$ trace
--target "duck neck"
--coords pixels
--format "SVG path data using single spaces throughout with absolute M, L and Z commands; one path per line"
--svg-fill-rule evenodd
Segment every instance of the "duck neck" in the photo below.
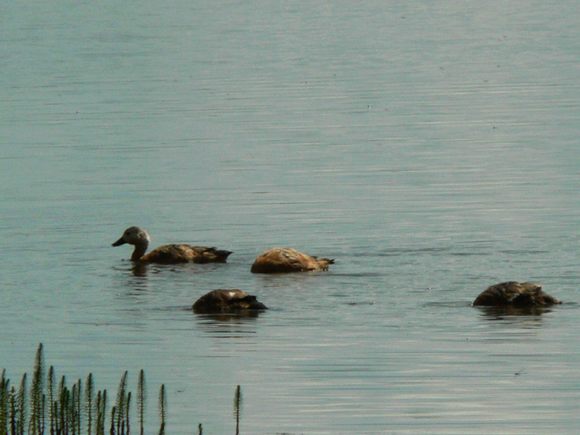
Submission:
M 145 253 L 147 249 L 148 245 L 147 241 L 136 244 L 133 252 L 131 258 L 132 261 L 137 261 L 141 259 L 141 258 Z

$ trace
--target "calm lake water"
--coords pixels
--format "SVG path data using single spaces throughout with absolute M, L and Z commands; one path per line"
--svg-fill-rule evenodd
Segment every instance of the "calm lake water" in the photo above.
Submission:
M 38 342 L 44 342 L 47 361 L 72 380 L 93 373 L 99 387 L 115 388 L 125 368 L 134 387 L 139 368 L 146 369 L 154 428 L 157 387 L 167 384 L 170 434 L 193 433 L 202 422 L 205 434 L 234 434 L 232 402 L 236 384 L 243 386 L 242 434 L 513 434 L 578 433 L 580 429 L 580 272 L 578 227 L 580 211 L 580 9 L 577 2 L 512 1 L 222 2 L 201 1 L 5 2 L 0 8 L 0 226 L 1 250 L 0 364 L 14 380 L 31 367 Z M 132 274 L 129 248 L 110 246 L 130 224 L 148 228 L 154 245 L 175 242 L 206 244 L 235 251 L 226 265 L 151 266 L 142 274 Z M 469 305 L 486 286 L 504 280 L 536 280 L 566 304 L 537 315 L 515 316 L 475 309 Z M 329 273 L 270 276 L 251 275 L 248 268 L 257 254 L 271 246 L 289 246 L 337 260 Z M 272 309 L 254 318 L 217 319 L 193 315 L 189 306 L 201 294 L 219 287 L 238 287 L 255 294 Z

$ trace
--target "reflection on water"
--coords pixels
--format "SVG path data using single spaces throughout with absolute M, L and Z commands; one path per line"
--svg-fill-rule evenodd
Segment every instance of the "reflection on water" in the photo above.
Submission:
M 262 313 L 263 315 L 263 310 L 247 310 L 234 313 L 211 313 L 213 314 L 203 313 L 205 314 L 194 313 L 202 319 L 206 320 L 210 320 L 213 322 L 221 323 L 225 322 L 230 323 L 242 323 L 248 319 L 254 319 L 258 318 Z
M 552 307 L 533 306 L 529 307 L 521 307 L 511 306 L 487 306 L 473 307 L 481 312 L 481 315 L 487 320 L 509 320 L 510 317 L 529 316 L 533 318 L 538 318 L 544 314 L 552 312 L 554 308 Z
M 134 295 L 138 295 L 151 290 L 150 286 L 149 271 L 146 267 L 141 267 L 141 265 L 136 265 L 132 263 L 127 263 L 123 262 L 123 263 L 112 268 L 115 273 L 115 286 L 122 284 L 125 289 L 129 291 L 127 294 Z
M 234 338 L 251 334 L 256 334 L 256 329 L 258 326 L 255 322 L 263 312 L 257 311 L 249 311 L 247 312 L 232 314 L 194 314 L 196 317 L 196 327 L 203 332 L 219 338 Z
M 170 265 L 141 263 L 137 262 L 130 262 L 130 269 L 132 274 L 137 277 L 144 277 L 150 274 L 156 274 L 164 272 L 180 272 L 192 274 L 211 273 L 222 267 L 227 267 L 222 264 L 212 263 L 203 264 L 185 263 L 174 265 Z
M 131 271 L 134 276 L 139 277 L 146 277 L 148 272 L 148 265 L 146 264 L 141 263 L 137 263 L 132 266 Z

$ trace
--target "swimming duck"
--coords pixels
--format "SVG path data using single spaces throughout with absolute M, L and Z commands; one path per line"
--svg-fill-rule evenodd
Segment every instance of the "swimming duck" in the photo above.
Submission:
M 251 273 L 275 273 L 294 272 L 317 271 L 327 271 L 330 264 L 334 264 L 334 259 L 320 258 L 303 253 L 291 248 L 272 248 L 259 255 L 255 260 L 251 268 Z
M 220 313 L 241 312 L 252 310 L 264 310 L 268 308 L 257 300 L 256 296 L 247 293 L 239 289 L 217 289 L 209 292 L 198 299 L 192 306 L 194 312 L 202 314 Z
M 478 296 L 473 303 L 474 306 L 502 306 L 529 307 L 548 306 L 561 303 L 560 301 L 544 292 L 540 284 L 529 282 L 519 282 L 511 281 L 497 284 L 489 287 Z
M 213 262 L 224 263 L 231 252 L 226 250 L 219 250 L 213 247 L 192 246 L 187 244 L 173 244 L 161 246 L 146 254 L 146 251 L 150 241 L 150 236 L 144 229 L 134 226 L 126 229 L 123 234 L 112 246 L 116 247 L 125 244 L 130 244 L 135 246 L 131 259 L 133 261 L 143 263 L 151 263 L 172 264 L 192 262 L 195 263 L 209 263 Z

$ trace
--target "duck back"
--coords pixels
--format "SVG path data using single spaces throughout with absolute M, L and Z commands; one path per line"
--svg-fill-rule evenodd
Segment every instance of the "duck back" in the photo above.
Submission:
M 334 259 L 322 258 L 318 258 L 298 251 L 292 248 L 273 248 L 264 252 L 258 256 L 252 265 L 251 270 L 252 273 L 281 273 L 294 272 L 317 271 L 324 271 L 328 270 L 329 265 L 334 263 Z
M 209 292 L 198 299 L 193 305 L 193 311 L 202 314 L 235 312 L 255 310 L 264 310 L 268 308 L 265 305 L 257 300 L 256 296 L 251 295 L 240 289 L 217 289 Z
M 543 291 L 541 286 L 534 283 L 509 281 L 490 286 L 485 290 L 479 294 L 473 303 L 474 306 L 507 306 L 522 307 L 547 306 L 561 303 L 560 301 Z
M 157 248 L 140 258 L 140 262 L 150 263 L 171 264 L 192 262 L 195 263 L 207 263 L 216 262 L 225 263 L 232 251 L 220 250 L 213 247 L 207 247 L 193 246 L 185 244 L 172 244 L 162 246 Z

